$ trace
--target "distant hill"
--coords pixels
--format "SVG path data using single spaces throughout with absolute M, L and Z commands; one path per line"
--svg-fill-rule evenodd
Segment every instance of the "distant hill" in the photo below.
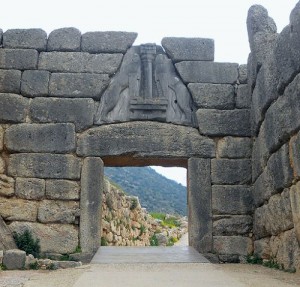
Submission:
M 146 207 L 149 212 L 159 212 L 173 214 L 183 215 L 183 216 L 187 215 L 187 196 L 186 187 L 172 180 L 170 180 L 156 172 L 155 170 L 149 167 L 124 167 L 120 168 L 110 167 L 105 167 L 105 175 L 120 186 L 127 194 L 131 195 L 138 196 L 142 207 Z

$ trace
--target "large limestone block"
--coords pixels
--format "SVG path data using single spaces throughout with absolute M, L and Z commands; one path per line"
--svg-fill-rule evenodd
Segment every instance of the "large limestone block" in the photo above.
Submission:
M 153 122 L 131 122 L 119 124 L 109 125 L 94 128 L 89 130 L 79 136 L 77 154 L 88 156 L 125 156 L 129 154 L 135 157 L 142 158 L 150 157 L 163 158 L 189 158 L 194 156 L 203 157 L 214 157 L 215 151 L 215 144 L 212 140 L 199 135 L 197 129 L 169 124 Z
M 248 80 L 247 65 L 248 64 L 243 64 L 239 66 L 239 71 L 238 69 L 239 74 L 238 81 L 240 85 L 247 84 Z
M 17 94 L 20 92 L 21 72 L 22 71 L 14 70 L 0 70 L 0 92 L 3 93 L 13 93 Z
M 9 228 L 4 221 L 0 215 L 0 250 L 4 250 L 15 249 L 17 248 L 11 232 Z
M 220 185 L 225 184 L 225 185 L 246 184 L 251 182 L 251 160 L 245 159 L 212 159 L 212 183 Z
M 229 215 L 247 214 L 251 214 L 253 210 L 253 205 L 252 188 L 244 186 L 220 186 L 212 185 L 212 206 L 213 214 L 218 215 L 226 214 Z
M 80 51 L 81 37 L 81 33 L 78 29 L 71 27 L 67 28 L 63 28 L 54 30 L 49 34 L 47 45 L 47 51 Z
M 63 180 L 47 180 L 46 183 L 46 195 L 47 199 L 68 200 L 77 200 L 79 199 L 80 191 L 80 187 L 79 183 L 75 181 Z
M 292 213 L 293 217 L 293 221 L 295 230 L 295 233 L 300 247 L 300 183 L 299 181 L 296 185 L 292 186 L 292 187 L 290 191 L 290 197 Z
M 0 197 L 0 216 L 7 221 L 36 221 L 37 217 L 37 204 L 36 202 L 20 199 L 14 199 L 10 198 L 10 199 Z
M 12 94 L 0 93 L 0 122 L 11 122 L 16 123 L 21 122 L 25 122 L 26 115 L 29 104 L 29 101 L 21 96 L 14 94 Z
M 233 109 L 235 104 L 235 97 L 234 88 L 232 85 L 222 84 L 224 85 L 218 84 L 211 84 L 189 83 L 188 87 L 192 95 L 193 99 L 195 103 L 199 108 L 220 109 Z
M 196 114 L 198 121 L 200 133 L 205 135 L 212 136 L 251 136 L 250 117 L 250 111 L 245 109 L 235 110 L 226 110 L 204 109 L 199 109 Z
M 78 245 L 78 229 L 76 226 L 67 224 L 47 224 L 24 222 L 14 222 L 8 227 L 13 231 L 20 233 L 24 232 L 26 229 L 32 232 L 34 236 L 40 240 L 41 252 L 46 253 L 61 253 L 59 254 L 73 253 Z
M 4 174 L 5 172 L 5 167 L 6 165 L 4 160 L 1 156 L 0 158 L 0 174 Z
M 3 69 L 7 69 L 26 70 L 35 69 L 37 68 L 38 58 L 38 52 L 37 50 L 29 49 L 1 49 L 0 52 L 0 68 Z
M 13 154 L 10 156 L 8 168 L 8 174 L 12 176 L 25 177 L 41 178 L 74 179 L 80 179 L 81 164 L 81 160 L 72 155 L 45 154 L 21 153 L 19 154 Z
M 207 62 L 203 61 L 185 61 L 175 64 L 177 70 L 185 83 L 204 83 L 225 84 L 236 84 L 238 77 L 238 64 L 228 63 Z
M 15 191 L 15 180 L 11 177 L 9 177 L 3 174 L 0 174 L 0 194 L 1 196 L 10 197 L 14 195 Z
M 9 151 L 20 152 L 37 152 L 60 153 L 66 153 L 71 152 L 75 150 L 75 126 L 70 123 L 65 124 L 59 123 L 57 124 L 26 124 L 14 125 L 10 127 L 6 130 L 5 137 L 5 145 Z
M 126 53 L 127 49 L 131 47 L 137 37 L 137 33 L 127 32 L 117 32 L 114 31 L 110 32 L 88 32 L 82 35 L 81 46 L 82 51 L 85 51 L 91 53 Z
M 236 107 L 239 108 L 244 109 L 242 108 L 249 109 L 251 106 L 251 96 L 250 89 L 249 85 L 245 84 L 242 84 L 237 87 L 236 103 Z
M 254 241 L 254 254 L 257 254 L 260 258 L 265 259 L 270 259 L 271 255 L 270 240 L 270 238 L 265 238 L 258 240 Z
M 43 51 L 46 50 L 47 38 L 47 33 L 41 29 L 11 29 L 6 31 L 3 35 L 3 48 L 18 49 L 16 48 L 25 49 L 35 49 L 39 51 Z
M 94 98 L 99 99 L 102 93 L 109 83 L 109 78 L 107 74 L 99 74 L 77 73 L 53 73 L 50 78 L 49 87 L 49 95 L 53 97 L 60 97 L 83 98 Z
M 300 178 L 300 134 L 298 131 L 298 134 L 291 139 L 290 144 L 291 150 L 290 148 L 291 156 L 290 154 L 291 163 L 293 170 L 294 177 L 299 178 Z M 1 134 L 1 130 L 0 132 Z M 1 139 L 1 135 L 0 137 Z M 0 148 L 1 151 L 1 147 Z M 0 145 L 1 146 L 1 143 Z
M 214 249 L 218 254 L 222 254 L 241 255 L 245 256 L 252 253 L 253 250 L 252 241 L 251 239 L 247 237 L 235 236 L 214 236 Z
M 4 150 L 3 149 L 4 135 L 4 130 L 0 124 L 0 151 Z
M 41 179 L 31 178 L 22 178 L 18 177 L 20 178 L 16 178 L 16 185 L 15 183 L 17 197 L 25 199 L 30 199 L 39 200 L 44 198 L 45 194 L 45 180 Z
M 231 216 L 218 218 L 214 218 L 213 227 L 213 232 L 214 236 L 230 236 L 245 235 L 249 234 L 252 230 L 252 223 L 253 221 L 252 216 L 236 215 L 238 216 Z
M 268 171 L 266 169 L 256 180 L 254 183 L 253 188 L 253 195 L 254 203 L 256 207 L 263 205 L 265 201 L 268 201 L 271 196 L 272 193 L 274 193 L 272 188 L 272 184 L 270 175 Z
M 111 74 L 115 73 L 119 66 L 122 60 L 123 56 L 122 54 L 92 54 L 81 52 L 42 52 L 39 58 L 39 69 L 53 72 L 57 72 L 80 73 L 92 73 L 107 74 Z
M 48 94 L 48 89 L 50 76 L 50 72 L 46 71 L 34 70 L 26 70 L 28 71 L 24 71 L 22 75 L 21 90 L 22 95 L 31 97 L 40 96 L 38 97 L 47 96 Z
M 8 250 L 4 252 L 3 263 L 8 270 L 15 270 L 19 269 L 20 270 L 24 269 L 25 265 L 26 257 L 26 252 L 21 250 L 15 249 L 11 249 L 13 250 Z
M 193 61 L 197 60 L 200 61 L 214 61 L 214 42 L 212 39 L 198 38 L 193 38 L 171 37 L 164 37 L 161 43 L 167 54 L 174 62 L 184 61 L 188 60 Z
M 250 138 L 230 137 L 223 137 L 225 138 L 220 139 L 217 144 L 217 153 L 220 158 L 249 158 L 251 157 L 252 147 L 252 141 Z
M 32 100 L 30 107 L 30 115 L 31 119 L 35 122 L 42 123 L 75 123 L 76 132 L 87 128 L 93 125 L 94 105 L 94 101 L 91 99 L 77 99 L 43 98 L 36 98 Z

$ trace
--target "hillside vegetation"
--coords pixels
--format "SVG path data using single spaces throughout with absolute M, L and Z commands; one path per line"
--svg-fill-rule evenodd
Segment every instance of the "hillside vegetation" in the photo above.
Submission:
M 149 167 L 124 167 L 120 168 L 112 167 L 105 167 L 105 175 L 116 183 L 129 195 L 133 195 L 138 197 L 142 206 L 150 212 L 157 212 L 182 215 L 183 216 L 187 215 L 187 196 L 186 187 L 183 186 L 159 174 L 153 169 Z

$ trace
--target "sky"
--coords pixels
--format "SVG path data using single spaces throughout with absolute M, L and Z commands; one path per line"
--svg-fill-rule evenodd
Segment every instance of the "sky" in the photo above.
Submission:
M 230 62 L 242 64 L 246 63 L 249 52 L 246 24 L 247 13 L 251 5 L 258 4 L 262 5 L 269 11 L 269 15 L 275 20 L 279 33 L 289 22 L 289 14 L 298 1 L 294 0 L 182 0 L 151 0 L 146 1 L 142 0 L 86 0 L 82 1 L 72 0 L 52 0 L 47 2 L 34 0 L 2 0 L 1 7 L 0 28 L 4 31 L 15 28 L 43 28 L 48 34 L 54 29 L 66 27 L 76 27 L 83 33 L 91 31 L 119 31 L 138 32 L 138 37 L 135 44 L 148 43 L 160 44 L 162 37 L 197 37 L 214 39 L 215 45 L 215 62 Z M 186 181 L 185 177 L 186 169 L 164 169 L 158 169 L 159 173 L 171 174 L 175 179 L 185 185 Z

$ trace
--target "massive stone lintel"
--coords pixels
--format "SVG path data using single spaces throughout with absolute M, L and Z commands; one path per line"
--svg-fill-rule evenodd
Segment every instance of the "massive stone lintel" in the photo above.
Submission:
M 125 54 L 119 73 L 114 77 L 109 86 L 102 96 L 99 107 L 94 120 L 95 124 L 101 124 L 119 122 L 124 122 L 132 120 L 153 120 L 191 126 L 196 125 L 192 98 L 187 88 L 177 76 L 176 72 L 171 60 L 167 58 L 161 47 L 151 44 L 146 44 L 139 47 L 133 47 Z

